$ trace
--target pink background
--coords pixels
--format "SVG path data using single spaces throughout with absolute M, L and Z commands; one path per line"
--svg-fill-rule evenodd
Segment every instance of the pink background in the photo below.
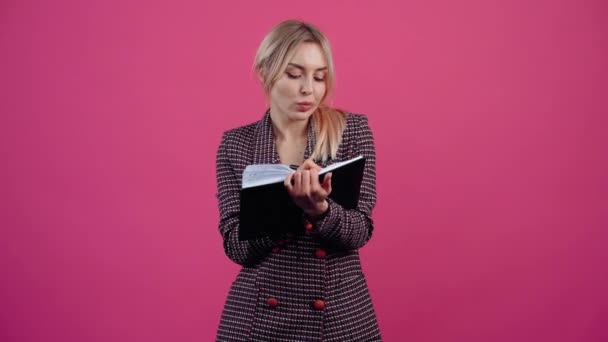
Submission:
M 256 47 L 273 25 L 286 18 L 301 18 L 317 24 L 332 40 L 338 75 L 336 106 L 367 114 L 376 138 L 378 162 L 378 199 L 375 236 L 360 253 L 385 341 L 608 341 L 608 100 L 608 7 L 605 1 L 486 1 L 419 0 L 386 2 L 338 1 L 187 1 L 3 1 L 0 5 L 0 224 L 0 341 L 212 341 L 224 301 L 238 268 L 223 253 L 215 194 L 215 154 L 222 131 L 260 119 L 265 107 L 262 91 L 250 71 Z

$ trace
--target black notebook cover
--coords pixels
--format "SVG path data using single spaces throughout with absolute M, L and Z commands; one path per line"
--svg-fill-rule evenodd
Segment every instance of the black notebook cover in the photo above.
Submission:
M 276 236 L 286 233 L 300 233 L 303 229 L 303 212 L 293 201 L 289 195 L 282 181 L 275 183 L 242 189 L 240 193 L 239 240 L 247 240 L 267 236 Z M 357 206 L 364 169 L 365 159 L 361 158 L 351 163 L 343 165 L 331 171 L 332 175 L 332 190 L 329 197 L 346 209 L 352 209 Z M 319 179 L 321 183 L 325 174 L 320 174 Z

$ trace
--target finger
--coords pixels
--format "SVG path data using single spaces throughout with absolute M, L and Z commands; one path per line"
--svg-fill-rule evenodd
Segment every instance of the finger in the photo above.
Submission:
M 304 170 L 309 170 L 314 169 L 321 170 L 321 167 L 312 161 L 313 160 L 309 158 L 299 167 Z
M 315 182 L 314 199 L 315 201 L 326 200 L 329 195 L 329 193 L 324 185 L 324 183 L 319 182 L 319 177 L 318 173 L 315 177 Z M 323 176 L 326 178 L 327 176 L 328 175 Z
M 318 195 L 319 191 L 323 190 L 320 183 L 319 182 L 319 177 L 318 172 L 316 169 L 312 169 L 311 171 L 310 169 L 310 181 L 311 193 L 314 195 Z
M 310 172 L 309 170 L 305 170 L 303 171 L 302 172 L 302 181 L 301 179 L 302 185 L 302 194 L 307 197 L 310 197 L 311 187 Z
M 293 186 L 292 182 L 293 180 L 293 176 L 295 172 L 291 172 L 293 173 L 288 174 L 284 181 L 284 184 L 290 194 L 293 190 Z
M 322 187 L 327 193 L 328 196 L 331 193 L 332 189 L 331 181 L 332 177 L 332 173 L 331 172 L 325 175 Z
M 296 193 L 300 193 L 301 192 L 302 180 L 302 172 L 300 171 L 296 171 L 294 175 L 295 182 L 294 183 L 294 190 Z

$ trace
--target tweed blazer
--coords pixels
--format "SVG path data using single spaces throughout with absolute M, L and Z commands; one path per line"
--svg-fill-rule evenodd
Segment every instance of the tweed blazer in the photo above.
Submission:
M 273 238 L 267 237 L 245 241 L 238 240 L 239 220 L 239 195 L 243 170 L 250 164 L 280 163 L 269 113 L 267 110 L 260 121 L 224 132 L 217 154 L 216 165 L 219 209 L 220 213 L 219 226 L 226 255 L 242 267 L 231 287 L 221 316 L 216 341 L 326 341 L 381 341 L 374 310 L 361 266 L 358 250 L 370 240 L 374 226 L 371 215 L 376 202 L 375 184 L 376 180 L 374 140 L 365 115 L 347 113 L 346 125 L 336 159 L 323 163 L 316 161 L 321 166 L 363 155 L 366 160 L 358 207 L 349 211 L 330 199 L 328 212 L 321 218 L 314 220 L 303 215 L 302 224 L 306 227 L 301 234 Z M 305 158 L 311 157 L 316 140 L 313 120 L 310 120 Z

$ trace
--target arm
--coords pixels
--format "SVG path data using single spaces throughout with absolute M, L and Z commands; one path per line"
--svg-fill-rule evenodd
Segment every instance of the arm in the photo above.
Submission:
M 241 265 L 246 266 L 255 264 L 260 259 L 269 253 L 275 244 L 273 240 L 267 237 L 252 240 L 240 241 L 238 237 L 239 227 L 240 193 L 240 186 L 236 175 L 227 155 L 230 144 L 228 136 L 225 132 L 217 152 L 216 167 L 217 187 L 218 191 L 217 195 L 219 206 L 220 217 L 219 222 L 219 229 L 222 236 L 225 253 L 231 260 Z
M 376 187 L 375 150 L 373 136 L 366 117 L 364 116 L 358 116 L 356 120 L 358 121 L 355 126 L 357 139 L 355 152 L 365 157 L 365 167 L 360 192 L 360 196 L 357 207 L 350 210 L 345 209 L 331 199 L 327 199 L 329 205 L 327 211 L 317 219 L 309 217 L 309 219 L 315 226 L 320 238 L 329 242 L 337 244 L 347 249 L 357 249 L 363 246 L 368 242 L 372 235 L 373 229 L 373 222 L 371 214 L 376 202 Z

